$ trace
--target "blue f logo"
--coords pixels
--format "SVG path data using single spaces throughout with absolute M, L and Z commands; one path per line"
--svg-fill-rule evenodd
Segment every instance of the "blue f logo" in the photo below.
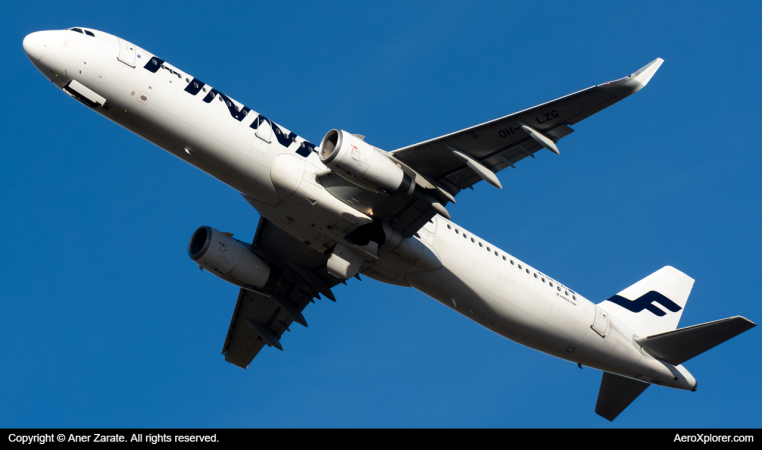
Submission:
M 656 302 L 671 312 L 677 312 L 681 310 L 681 307 L 660 293 L 655 291 L 651 291 L 634 300 L 629 300 L 618 295 L 612 297 L 607 300 L 620 306 L 632 312 L 638 313 L 646 309 L 655 315 L 660 317 L 667 314 L 652 303 Z

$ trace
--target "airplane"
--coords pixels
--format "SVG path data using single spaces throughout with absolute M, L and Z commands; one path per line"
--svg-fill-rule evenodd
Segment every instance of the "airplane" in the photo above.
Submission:
M 131 41 L 88 27 L 33 32 L 23 39 L 23 48 L 33 65 L 60 90 L 92 110 L 232 187 L 261 215 L 251 243 L 208 226 L 200 226 L 189 239 L 188 256 L 202 269 L 240 288 L 222 351 L 227 362 L 245 369 L 265 346 L 283 350 L 283 333 L 296 323 L 306 327 L 305 306 L 323 297 L 336 301 L 332 288 L 362 275 L 384 283 L 413 288 L 499 335 L 552 356 L 603 371 L 595 412 L 611 422 L 651 384 L 696 392 L 698 383 L 682 363 L 757 325 L 740 315 L 677 329 L 695 280 L 673 267 L 666 266 L 598 304 L 452 221 L 446 207 L 462 191 L 482 182 L 503 189 L 496 173 L 515 166 L 543 149 L 559 155 L 558 141 L 575 131 L 570 127 L 644 88 L 662 64 L 658 58 L 629 76 L 597 85 L 500 118 L 388 152 L 367 143 L 364 136 L 333 128 L 316 145 Z

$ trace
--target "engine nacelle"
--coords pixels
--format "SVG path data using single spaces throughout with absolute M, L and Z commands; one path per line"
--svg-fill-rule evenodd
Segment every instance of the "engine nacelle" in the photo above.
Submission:
M 266 284 L 271 274 L 270 268 L 267 264 L 244 245 L 232 238 L 231 234 L 222 232 L 207 226 L 202 226 L 196 230 L 189 241 L 188 254 L 199 266 L 228 282 L 241 286 L 251 286 L 259 289 Z
M 387 153 L 366 143 L 352 134 L 342 130 L 333 129 L 327 133 L 321 142 L 318 154 L 322 162 L 336 174 L 360 186 L 371 189 L 377 188 L 394 195 L 409 196 L 413 192 L 415 185 L 414 179 L 403 171 L 402 167 L 389 158 Z

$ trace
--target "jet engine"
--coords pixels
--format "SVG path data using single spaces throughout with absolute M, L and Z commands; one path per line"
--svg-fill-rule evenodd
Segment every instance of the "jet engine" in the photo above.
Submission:
M 327 133 L 321 142 L 318 154 L 322 162 L 336 174 L 362 187 L 373 190 L 377 188 L 393 195 L 410 196 L 415 188 L 414 179 L 402 169 L 402 166 L 391 159 L 386 152 L 366 143 L 359 138 L 345 131 L 334 129 Z
M 202 226 L 196 230 L 189 241 L 188 254 L 200 267 L 221 278 L 226 281 L 239 286 L 261 288 L 266 284 L 270 277 L 271 273 L 270 267 L 261 259 L 247 248 L 247 246 L 232 238 L 232 234 L 222 232 L 207 226 Z

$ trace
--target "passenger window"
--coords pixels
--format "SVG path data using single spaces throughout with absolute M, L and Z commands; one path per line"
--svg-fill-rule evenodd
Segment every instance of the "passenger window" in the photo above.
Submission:
M 505 262 L 506 258 L 504 255 L 502 258 Z
M 498 252 L 496 251 L 494 252 L 495 256 L 498 256 Z
M 538 278 L 538 276 L 535 272 L 534 277 L 534 278 Z
M 490 247 L 488 245 L 487 250 L 488 251 L 490 251 Z
M 474 238 L 471 238 L 471 242 L 474 243 L 475 242 Z
M 514 265 L 514 261 L 512 260 L 510 260 L 511 265 Z
M 560 293 L 561 289 L 560 286 L 557 286 L 557 289 Z
M 522 267 L 520 263 L 518 266 L 519 269 L 522 269 Z
M 530 272 L 528 268 L 524 270 L 527 272 L 525 273 L 529 274 Z
M 564 294 L 568 296 L 569 295 L 567 290 L 566 292 L 565 290 Z
M 482 247 L 483 247 L 482 243 L 480 242 L 479 241 L 479 246 Z
M 544 284 L 546 280 L 543 278 L 541 279 Z
M 574 300 L 576 300 L 576 296 L 574 295 L 572 296 Z
M 448 223 L 447 228 L 450 229 L 451 229 L 451 227 Z
M 551 282 L 549 282 L 549 286 L 552 287 L 553 287 L 553 283 Z

